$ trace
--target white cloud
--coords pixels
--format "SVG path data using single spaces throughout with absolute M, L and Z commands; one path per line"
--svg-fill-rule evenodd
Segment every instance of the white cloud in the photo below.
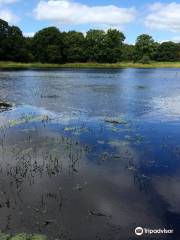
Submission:
M 39 20 L 51 20 L 55 22 L 66 24 L 101 24 L 113 26 L 121 26 L 130 22 L 134 20 L 136 13 L 135 8 L 120 8 L 116 6 L 112 5 L 100 6 L 90 6 L 73 1 L 69 0 L 50 0 L 48 1 L 40 1 L 35 10 L 34 10 L 36 18 Z
M 11 24 L 14 24 L 18 22 L 19 18 L 20 17 L 18 17 L 11 12 L 10 10 L 6 9 L 0 9 L 0 19 L 2 19 L 6 21 Z
M 172 32 L 180 32 L 180 3 L 172 2 L 173 3 L 166 4 L 158 3 L 152 4 L 149 8 L 150 11 L 145 20 L 145 22 L 146 26 L 152 29 L 166 30 Z
M 17 0 L 0 0 L 0 5 L 9 4 L 19 1 Z
M 4 9 L 4 5 L 14 3 L 18 1 L 19 0 L 0 0 L 0 19 L 2 19 L 6 21 L 11 24 L 14 24 L 18 22 L 19 18 L 20 17 L 18 17 L 12 13 L 9 9 L 5 8 Z

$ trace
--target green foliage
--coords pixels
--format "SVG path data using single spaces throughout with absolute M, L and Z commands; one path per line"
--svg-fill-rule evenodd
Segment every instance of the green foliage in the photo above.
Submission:
M 99 62 L 103 61 L 104 57 L 104 50 L 106 46 L 105 43 L 105 32 L 101 30 L 92 30 L 92 29 L 88 31 L 86 35 L 86 52 L 87 60 L 90 62 Z
M 144 56 L 148 56 L 152 61 L 156 52 L 156 50 L 158 46 L 157 42 L 156 44 L 152 37 L 146 34 L 141 34 L 143 35 L 138 36 L 135 46 L 134 59 L 136 61 L 140 61 Z
M 135 47 L 134 45 L 124 44 L 123 43 L 122 50 L 122 60 L 125 61 L 133 61 L 134 59 L 134 55 Z
M 55 27 L 51 27 L 45 28 L 36 33 L 34 37 L 30 38 L 29 37 L 25 38 L 19 28 L 15 26 L 11 26 L 5 21 L 0 19 L 0 61 L 29 62 L 36 62 L 49 64 L 76 63 L 87 63 L 114 64 L 123 61 L 132 61 L 144 64 L 148 63 L 153 60 L 158 61 L 176 61 L 180 60 L 180 44 L 172 42 L 165 42 L 160 44 L 154 41 L 152 37 L 146 34 L 143 34 L 138 37 L 135 45 L 124 44 L 125 37 L 123 33 L 115 29 L 110 29 L 106 31 L 95 29 L 91 29 L 85 34 L 75 31 L 61 32 Z
M 160 45 L 158 47 L 156 54 L 156 60 L 159 61 L 177 61 L 179 59 L 180 45 L 170 41 L 168 42 L 164 42 Z
M 28 55 L 27 49 L 26 48 L 25 39 L 21 31 L 18 27 L 14 26 L 9 26 L 8 23 L 2 20 L 0 20 L 0 60 L 22 61 L 27 61 Z
M 11 240 L 30 240 L 30 239 L 27 234 L 22 234 L 24 233 L 20 234 L 19 234 L 11 238 Z
M 93 61 L 103 63 L 107 62 L 108 63 L 112 63 L 117 62 L 121 60 L 122 50 L 122 44 L 125 39 L 125 35 L 117 30 L 109 29 L 106 34 L 104 31 L 100 30 L 91 30 L 87 32 L 86 39 L 86 53 L 88 60 L 89 61 Z
M 84 53 L 85 53 L 85 39 L 84 35 L 80 32 L 72 31 L 67 32 L 69 33 L 64 33 L 64 42 L 65 46 L 64 50 L 64 54 L 66 57 L 66 61 L 69 62 L 82 62 L 86 61 L 86 57 Z
M 145 55 L 146 56 L 143 56 L 141 60 L 139 62 L 143 64 L 149 64 L 150 62 L 150 57 Z
M 9 33 L 9 27 L 8 23 L 0 19 L 0 60 L 7 60 L 6 53 L 7 55 L 7 41 Z
M 5 234 L 0 231 L 0 240 L 9 240 L 10 239 L 10 235 L 9 234 Z
M 59 30 L 57 28 L 53 27 L 48 27 L 36 33 L 33 39 L 32 44 L 32 50 L 36 61 L 43 62 L 53 63 L 57 61 L 57 63 L 59 63 L 63 62 L 63 56 L 62 58 L 63 52 L 63 48 L 64 44 L 63 41 L 63 37 Z

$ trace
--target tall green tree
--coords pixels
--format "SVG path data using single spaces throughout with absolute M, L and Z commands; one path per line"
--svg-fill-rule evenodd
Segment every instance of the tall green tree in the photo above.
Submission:
M 26 48 L 25 39 L 23 36 L 22 31 L 16 26 L 9 26 L 9 24 L 7 22 L 0 19 L 0 60 L 4 60 L 21 61 L 27 61 L 28 55 Z
M 1 19 L 0 20 L 0 60 L 8 60 L 6 55 L 7 53 L 7 45 L 9 30 L 9 26 L 7 22 Z
M 122 50 L 123 43 L 125 39 L 125 37 L 123 33 L 115 29 L 110 29 L 107 31 L 106 38 L 106 48 L 104 50 L 106 54 L 105 62 L 114 63 L 122 60 L 122 54 L 123 48 Z
M 139 35 L 136 41 L 134 55 L 134 59 L 135 61 L 139 61 L 145 57 L 145 56 L 150 58 L 149 59 L 153 60 L 156 53 L 156 52 L 158 45 L 151 36 L 146 34 Z
M 134 56 L 135 46 L 130 44 L 123 44 L 122 49 L 122 61 L 132 61 L 134 60 Z
M 70 31 L 66 33 L 64 33 L 64 45 L 65 43 L 64 50 L 64 54 L 66 57 L 66 61 L 69 62 L 82 62 L 86 61 L 85 48 L 85 38 L 83 34 L 84 33 L 74 31 Z
M 117 30 L 110 29 L 106 32 L 101 30 L 91 30 L 87 32 L 86 39 L 86 47 L 87 51 L 86 52 L 88 59 L 88 61 L 104 62 L 108 62 L 110 63 L 119 61 L 121 59 L 122 51 L 122 44 L 125 38 L 124 34 L 120 32 Z
M 24 61 L 24 62 L 28 61 L 28 51 L 27 51 L 25 39 L 23 35 L 21 29 L 16 26 L 11 26 L 13 27 L 9 27 L 9 35 L 7 43 L 8 47 L 7 52 L 8 50 L 7 57 L 8 59 L 14 61 Z
M 89 61 L 93 61 L 98 62 L 103 61 L 105 55 L 103 50 L 104 50 L 106 46 L 105 37 L 105 32 L 101 30 L 92 29 L 88 31 L 86 35 L 86 52 L 87 60 Z
M 30 62 L 34 62 L 35 60 L 35 58 L 33 54 L 33 37 L 25 37 L 25 43 L 28 56 L 28 61 Z
M 32 45 L 33 47 L 33 54 L 35 58 L 36 61 L 52 63 L 61 63 L 64 61 L 63 56 L 63 49 L 64 45 L 62 33 L 55 27 L 50 27 L 43 29 L 35 34 Z

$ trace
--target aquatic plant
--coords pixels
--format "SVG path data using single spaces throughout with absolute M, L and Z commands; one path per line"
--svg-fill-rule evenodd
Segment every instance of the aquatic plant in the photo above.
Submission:
M 127 120 L 126 122 L 122 117 L 115 117 L 113 118 L 107 118 L 106 117 L 105 122 L 113 124 L 127 124 Z
M 19 234 L 13 236 L 9 234 L 7 234 L 0 232 L 0 240 L 48 240 L 48 238 L 46 236 L 38 234 L 27 234 L 23 233 Z
M 8 121 L 10 127 L 12 127 L 22 124 L 31 122 L 40 121 L 45 122 L 43 121 L 48 121 L 49 119 L 50 118 L 46 115 L 26 115 L 22 117 L 17 119 L 13 119 Z
M 0 101 L 0 112 L 5 111 L 13 107 L 12 106 L 11 104 L 6 102 Z

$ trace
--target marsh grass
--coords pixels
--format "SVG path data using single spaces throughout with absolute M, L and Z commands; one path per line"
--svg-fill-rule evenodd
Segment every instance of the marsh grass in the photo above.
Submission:
M 151 62 L 148 64 L 139 63 L 127 62 L 111 63 L 113 64 L 107 63 L 95 63 L 91 62 L 85 63 L 76 63 L 56 64 L 36 63 L 25 63 L 9 62 L 5 62 L 1 61 L 0 64 L 0 69 L 42 69 L 65 68 L 103 68 L 107 69 L 116 68 L 118 69 L 123 68 L 180 68 L 180 62 Z

